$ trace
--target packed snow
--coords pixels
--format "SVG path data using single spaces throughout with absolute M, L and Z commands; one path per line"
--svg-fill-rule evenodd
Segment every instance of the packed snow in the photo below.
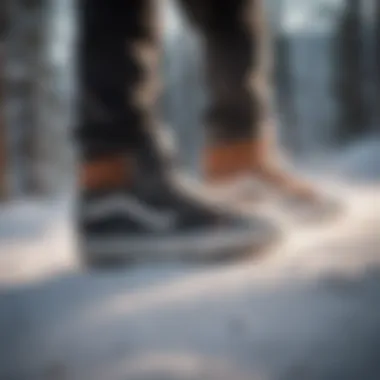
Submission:
M 282 219 L 286 233 L 283 241 L 261 256 L 248 261 L 206 267 L 165 263 L 122 269 L 114 273 L 93 274 L 82 272 L 77 263 L 70 219 L 70 203 L 67 199 L 51 202 L 26 201 L 6 206 L 0 210 L 0 379 L 9 380 L 59 379 L 98 380 L 209 380 L 284 380 L 304 379 L 333 380 L 378 380 L 380 376 L 378 355 L 380 348 L 380 207 L 380 142 L 364 142 L 331 159 L 323 185 L 339 196 L 346 206 L 344 215 L 328 223 L 307 225 Z M 356 184 L 353 178 L 365 170 L 366 174 Z

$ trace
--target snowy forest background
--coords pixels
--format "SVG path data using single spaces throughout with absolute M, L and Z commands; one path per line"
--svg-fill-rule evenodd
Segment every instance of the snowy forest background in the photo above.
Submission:
M 275 55 L 273 101 L 276 110 L 279 134 L 284 145 L 296 160 L 326 151 L 337 150 L 380 132 L 380 3 L 376 0 L 266 0 L 274 57 Z M 28 196 L 54 196 L 71 189 L 74 169 L 74 145 L 70 136 L 74 118 L 75 92 L 73 61 L 73 42 L 75 38 L 75 0 L 2 0 L 0 4 L 0 83 L 1 111 L 0 134 L 0 191 L 2 200 Z M 197 152 L 201 143 L 200 113 L 205 101 L 205 92 L 202 85 L 201 54 L 197 40 L 170 0 L 163 0 L 163 8 L 166 25 L 163 64 L 165 87 L 161 105 L 165 119 L 174 130 L 179 142 L 182 162 L 190 168 L 197 168 Z

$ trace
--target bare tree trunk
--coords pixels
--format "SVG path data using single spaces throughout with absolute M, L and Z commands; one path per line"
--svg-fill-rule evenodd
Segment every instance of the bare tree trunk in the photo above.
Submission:
M 277 108 L 281 125 L 280 131 L 280 135 L 285 146 L 292 152 L 299 152 L 301 148 L 300 146 L 297 115 L 295 107 L 294 88 L 294 84 L 292 72 L 290 37 L 283 31 L 281 27 L 286 9 L 284 0 L 279 0 L 276 4 L 275 21 L 276 27 L 274 33 L 275 54 L 274 69 L 274 76 L 276 84 L 276 98 Z
M 376 105 L 380 104 L 380 2 L 375 0 L 375 17 L 374 36 L 375 42 L 374 40 L 375 56 L 375 65 L 376 95 Z M 375 123 L 376 132 L 380 132 L 380 111 L 377 106 L 374 113 L 376 113 L 375 118 Z
M 6 200 L 7 192 L 7 182 L 6 178 L 7 168 L 7 160 L 6 127 L 4 113 L 4 101 L 3 80 L 4 72 L 3 68 L 4 64 L 3 62 L 4 56 L 4 47 L 2 42 L 0 42 L 0 201 Z
M 41 193 L 42 188 L 36 166 L 39 152 L 38 130 L 39 126 L 38 88 L 40 84 L 39 67 L 41 51 L 43 46 L 44 24 L 42 20 L 42 11 L 45 0 L 11 0 L 9 4 L 9 15 L 12 26 L 12 32 L 9 36 L 8 44 L 7 87 L 7 94 L 9 101 L 9 119 L 11 134 L 12 176 L 14 191 L 20 195 Z
M 71 41 L 74 40 L 74 0 L 8 0 L 10 5 L 10 18 L 12 25 L 12 32 L 9 36 L 7 65 L 6 88 L 9 107 L 8 117 L 11 142 L 10 146 L 11 184 L 12 191 L 21 196 L 25 195 L 54 196 L 72 188 L 74 153 L 69 143 L 69 126 L 72 122 L 73 114 L 72 98 L 75 87 L 72 81 L 72 64 Z
M 338 31 L 336 51 L 337 53 L 336 61 L 337 85 L 337 96 L 340 116 L 338 126 L 337 140 L 340 142 L 348 141 L 360 136 L 369 122 L 368 117 L 369 113 L 368 106 L 365 101 L 363 85 L 362 56 L 363 51 L 362 36 L 362 29 L 361 0 L 346 0 L 346 10 L 342 18 Z
M 292 152 L 297 152 L 301 149 L 299 139 L 299 135 L 297 125 L 297 119 L 294 101 L 294 85 L 292 75 L 290 56 L 291 55 L 290 48 L 289 37 L 285 35 L 278 35 L 276 39 L 276 68 L 275 68 L 277 87 L 278 111 L 279 109 L 282 128 L 281 133 L 285 144 Z
M 6 1 L 3 0 L 0 4 L 0 201 L 4 201 L 7 196 L 7 180 L 6 176 L 7 170 L 7 139 L 6 126 L 4 106 L 4 98 L 5 96 L 4 91 L 5 69 L 4 71 L 5 61 L 5 43 L 4 41 L 6 37 L 7 31 L 7 26 Z

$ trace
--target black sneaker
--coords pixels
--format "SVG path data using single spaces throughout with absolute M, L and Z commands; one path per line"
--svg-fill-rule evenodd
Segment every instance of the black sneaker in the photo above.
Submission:
M 87 265 L 96 266 L 113 265 L 126 262 L 155 261 L 163 260 L 204 262 L 235 258 L 257 253 L 259 249 L 265 247 L 277 239 L 278 231 L 268 222 L 260 218 L 248 217 L 224 211 L 218 206 L 209 204 L 173 186 L 159 186 L 149 188 L 145 187 L 124 191 L 83 195 L 79 210 L 80 232 L 82 255 Z

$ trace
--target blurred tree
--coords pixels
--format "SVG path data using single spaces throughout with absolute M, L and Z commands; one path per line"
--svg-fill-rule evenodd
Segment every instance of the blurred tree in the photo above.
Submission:
M 5 122 L 4 99 L 4 84 L 5 52 L 5 40 L 7 33 L 7 24 L 6 1 L 4 0 L 0 2 L 0 201 L 4 200 L 7 195 L 7 183 L 6 179 L 7 165 L 7 159 L 6 128 Z
M 375 1 L 375 26 L 374 37 L 375 53 L 376 87 L 376 105 L 380 104 L 380 0 Z M 375 126 L 377 131 L 380 132 L 380 110 L 376 109 L 377 112 Z
M 6 88 L 9 105 L 9 129 L 11 144 L 11 154 L 12 164 L 11 168 L 13 191 L 20 194 L 32 194 L 41 193 L 42 187 L 37 165 L 40 150 L 39 143 L 39 114 L 40 110 L 38 100 L 39 87 L 42 83 L 40 66 L 44 45 L 44 37 L 47 33 L 44 27 L 43 12 L 48 0 L 11 0 L 9 4 L 9 21 L 12 26 L 12 33 L 8 35 L 7 54 L 8 60 L 6 82 Z
M 277 26 L 274 31 L 274 49 L 275 53 L 274 68 L 274 76 L 276 93 L 277 107 L 279 114 L 280 122 L 282 127 L 279 132 L 286 147 L 294 152 L 298 152 L 300 149 L 294 94 L 294 84 L 292 72 L 291 51 L 291 43 L 289 35 L 283 31 L 281 27 L 282 23 L 282 18 L 286 11 L 286 2 L 283 0 L 279 0 L 274 8 L 275 25 Z
M 361 10 L 362 4 L 361 0 L 346 0 L 346 5 L 338 27 L 336 42 L 336 72 L 337 84 L 336 89 L 337 93 L 338 113 L 339 111 L 337 134 L 336 138 L 339 143 L 344 143 L 362 135 L 364 129 L 368 126 L 369 120 L 369 113 L 368 106 L 365 99 L 363 86 L 364 82 L 362 66 L 362 36 L 363 20 Z

